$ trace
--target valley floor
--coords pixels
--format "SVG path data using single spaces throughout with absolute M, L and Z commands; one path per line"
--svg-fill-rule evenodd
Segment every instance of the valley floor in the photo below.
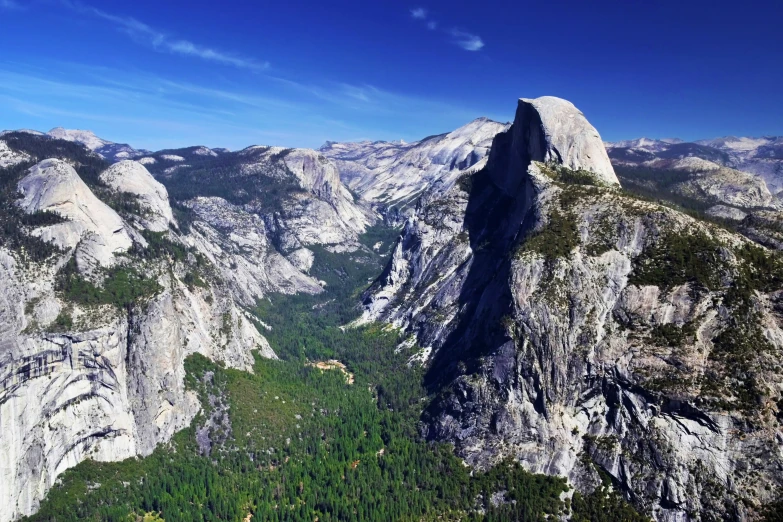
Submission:
M 357 262 L 348 255 L 321 252 L 312 271 L 328 283 L 329 292 L 319 296 L 275 296 L 260 303 L 255 312 L 272 330 L 263 330 L 281 360 L 256 359 L 253 373 L 224 368 L 197 354 L 186 361 L 187 386 L 198 393 L 204 410 L 190 426 L 147 458 L 106 464 L 89 460 L 66 472 L 48 494 L 39 511 L 25 521 L 129 520 L 202 521 L 281 520 L 546 520 L 570 514 L 577 521 L 646 521 L 612 491 L 609 482 L 587 497 L 571 492 L 564 479 L 531 474 L 507 461 L 484 473 L 471 471 L 454 454 L 450 445 L 424 442 L 418 434 L 419 415 L 430 399 L 422 385 L 422 370 L 405 364 L 412 353 L 396 350 L 401 340 L 396 332 L 374 326 L 358 329 L 339 328 L 354 318 L 358 291 L 378 272 L 383 260 Z M 341 371 L 325 371 L 311 361 L 328 361 L 321 365 Z

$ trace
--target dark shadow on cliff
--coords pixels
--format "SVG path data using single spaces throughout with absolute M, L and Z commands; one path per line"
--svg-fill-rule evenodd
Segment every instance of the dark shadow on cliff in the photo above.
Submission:
M 487 167 L 473 175 L 463 227 L 468 233 L 473 259 L 458 299 L 458 324 L 434 356 L 425 378 L 426 389 L 436 398 L 422 416 L 424 421 L 432 421 L 452 404 L 450 384 L 461 375 L 479 374 L 486 369 L 486 356 L 506 357 L 504 347 L 511 341 L 503 325 L 503 319 L 512 313 L 512 297 L 510 288 L 511 264 L 515 250 L 534 224 L 535 189 L 526 169 L 533 159 L 528 151 L 544 139 L 540 132 L 536 114 L 521 119 L 518 113 L 516 121 L 528 121 L 532 123 L 525 129 L 510 129 L 494 139 Z M 429 435 L 434 438 L 440 437 L 430 429 Z

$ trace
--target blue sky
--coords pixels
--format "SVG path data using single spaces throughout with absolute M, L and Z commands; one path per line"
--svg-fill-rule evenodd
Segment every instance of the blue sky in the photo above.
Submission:
M 153 149 L 199 144 L 236 149 L 252 144 L 317 147 L 327 140 L 392 139 L 413 140 L 455 128 L 481 115 L 504 121 L 512 119 L 517 98 L 555 95 L 574 101 L 607 141 L 644 136 L 692 139 L 729 135 L 783 135 L 783 30 L 783 2 L 748 0 L 744 2 L 594 0 L 549 2 L 515 1 L 303 1 L 269 2 L 150 0 L 0 0 L 0 128 L 50 129 L 55 126 L 90 129 L 107 139 Z

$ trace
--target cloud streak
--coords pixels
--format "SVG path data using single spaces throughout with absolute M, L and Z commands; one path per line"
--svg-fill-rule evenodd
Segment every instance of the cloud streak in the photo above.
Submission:
M 60 62 L 38 65 L 0 61 L 0 113 L 5 127 L 47 129 L 54 127 L 89 128 L 105 138 L 153 150 L 201 144 L 239 149 L 254 144 L 316 148 L 326 141 L 354 141 L 359 139 L 416 140 L 425 135 L 449 131 L 481 115 L 502 119 L 479 108 L 466 106 L 459 101 L 433 98 L 420 94 L 389 90 L 363 82 L 342 82 L 321 78 L 283 78 L 264 73 L 230 79 L 217 75 L 201 78 L 196 82 L 143 70 Z
M 234 67 L 256 71 L 261 71 L 269 68 L 270 63 L 227 53 L 194 43 L 187 40 L 173 38 L 169 35 L 131 17 L 120 16 L 109 13 L 88 5 L 68 0 L 62 0 L 62 4 L 75 11 L 97 17 L 114 25 L 138 43 L 151 46 L 154 50 L 171 54 L 198 58 L 206 61 Z M 12 0 L 0 0 L 0 2 L 9 2 Z
M 16 9 L 21 9 L 21 6 L 14 1 L 12 0 L 0 0 L 0 8 L 5 9 L 13 10 Z
M 417 7 L 419 8 L 414 8 L 410 10 L 411 15 L 413 19 L 420 20 L 424 20 L 426 19 L 428 14 L 427 10 L 421 7 Z
M 483 41 L 479 36 L 454 28 L 449 31 L 449 33 L 452 37 L 455 44 L 467 51 L 480 51 L 485 45 Z
M 451 37 L 451 42 L 464 50 L 473 52 L 481 50 L 485 45 L 480 36 L 456 28 L 444 29 L 443 32 Z M 431 31 L 436 31 L 439 26 L 438 20 L 429 19 L 429 12 L 421 7 L 410 9 L 412 18 L 426 23 L 426 27 Z

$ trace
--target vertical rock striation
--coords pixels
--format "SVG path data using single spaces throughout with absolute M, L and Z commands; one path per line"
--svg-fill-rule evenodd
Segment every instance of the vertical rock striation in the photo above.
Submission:
M 783 324 L 776 306 L 781 289 L 769 284 L 749 284 L 747 274 L 772 268 L 757 265 L 746 253 L 755 249 L 743 238 L 670 209 L 617 192 L 618 183 L 597 132 L 570 103 L 550 97 L 520 101 L 513 127 L 495 137 L 486 169 L 462 177 L 447 191 L 431 190 L 421 198 L 382 277 L 365 293 L 363 321 L 384 320 L 406 330 L 424 349 L 411 361 L 426 364 L 428 383 L 436 398 L 423 416 L 426 436 L 455 443 L 458 453 L 474 466 L 485 467 L 511 455 L 533 471 L 565 476 L 583 493 L 601 484 L 597 469 L 608 474 L 630 502 L 659 521 L 690 520 L 696 514 L 742 520 L 753 519 L 783 481 L 778 402 L 783 388 L 783 372 L 777 362 L 783 348 Z
M 31 262 L 25 253 L 0 247 L 0 522 L 33 513 L 60 473 L 86 459 L 114 461 L 148 453 L 190 423 L 200 406 L 195 394 L 184 389 L 184 359 L 196 352 L 236 368 L 252 371 L 254 349 L 266 358 L 276 356 L 243 307 L 280 282 L 272 280 L 262 288 L 239 291 L 217 271 L 209 271 L 198 248 L 187 250 L 189 241 L 204 249 L 195 236 L 182 238 L 169 231 L 163 236 L 173 250 L 159 257 L 135 257 L 147 245 L 140 233 L 92 192 L 67 162 L 53 159 L 37 163 L 19 183 L 21 209 L 28 213 L 52 211 L 64 221 L 31 230 L 34 234 L 63 248 L 43 263 Z M 78 261 L 78 276 L 100 288 L 116 269 L 135 270 L 155 282 L 158 289 L 127 305 L 85 303 L 54 290 L 58 274 L 74 255 Z M 137 195 L 143 213 L 130 218 L 139 228 L 164 231 L 173 220 L 165 190 L 138 163 L 122 162 L 100 176 L 110 190 Z M 291 270 L 316 292 L 319 288 L 291 266 Z M 192 275 L 197 266 L 203 270 L 199 280 Z

